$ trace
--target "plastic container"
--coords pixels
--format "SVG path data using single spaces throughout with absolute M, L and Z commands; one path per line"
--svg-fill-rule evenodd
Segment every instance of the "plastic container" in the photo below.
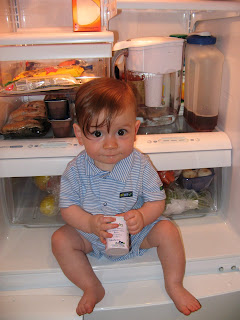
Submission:
M 107 238 L 106 250 L 106 254 L 112 256 L 119 256 L 127 254 L 129 251 L 129 234 L 127 229 L 126 222 L 122 216 L 113 216 L 117 219 L 112 223 L 117 223 L 120 225 L 116 228 L 108 230 L 110 231 L 108 232 L 113 234 L 113 238 Z
M 187 42 L 185 54 L 185 85 L 184 108 L 184 116 L 188 124 L 194 129 L 198 131 L 213 131 L 217 123 L 221 89 L 222 70 L 224 59 L 224 55 L 215 47 L 216 38 L 207 33 L 202 34 L 187 36 Z
M 215 174 L 213 169 L 210 169 L 212 173 L 211 175 L 205 176 L 197 176 L 193 178 L 185 178 L 182 176 L 180 176 L 180 181 L 184 189 L 192 189 L 198 192 L 202 190 L 207 189 L 210 185 L 213 179 Z
M 138 109 L 137 116 L 141 123 L 140 127 L 142 132 L 148 133 L 149 128 L 154 127 L 160 127 L 171 124 L 176 120 L 181 104 L 181 87 L 182 65 L 182 52 L 184 40 L 171 37 L 142 37 L 119 42 L 115 44 L 113 51 L 115 52 L 112 61 L 112 75 L 115 76 L 116 66 L 120 70 L 121 78 L 126 80 L 133 88 L 136 96 Z M 125 64 L 119 63 L 123 55 Z
M 42 227 L 55 227 L 64 225 L 64 222 L 61 216 L 58 204 L 58 197 L 60 185 L 60 176 L 40 176 L 36 177 L 24 177 L 4 178 L 2 182 L 5 191 L 6 199 L 7 217 L 10 225 L 31 227 L 35 228 Z
M 69 104 L 67 99 L 51 99 L 49 100 L 45 100 L 45 102 L 47 109 L 48 119 L 51 120 L 64 120 L 68 118 L 69 118 L 70 114 L 69 113 Z
M 54 137 L 61 138 L 67 137 L 71 136 L 72 130 L 72 118 L 67 118 L 69 119 L 61 120 L 52 120 L 50 121 L 52 128 L 54 136 Z

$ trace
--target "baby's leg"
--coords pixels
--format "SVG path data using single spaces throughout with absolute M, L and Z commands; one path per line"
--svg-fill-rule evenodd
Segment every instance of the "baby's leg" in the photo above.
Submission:
M 185 271 L 185 256 L 183 247 L 181 239 L 179 233 L 177 229 L 172 222 L 166 220 L 162 220 L 155 225 L 143 241 L 140 248 L 146 248 L 157 247 L 157 252 L 162 265 L 164 275 L 165 283 L 166 290 L 176 306 L 179 311 L 188 316 L 191 312 L 197 311 L 201 306 L 197 299 L 189 292 L 183 287 L 183 279 Z
M 94 273 L 86 255 L 86 253 L 92 251 L 91 244 L 85 239 L 73 228 L 67 225 L 65 225 L 55 232 L 52 237 L 52 250 L 62 270 L 69 280 L 81 289 L 82 289 L 84 293 L 77 307 L 76 311 L 78 315 L 81 315 L 92 312 L 96 304 L 103 299 L 105 292 L 101 283 Z

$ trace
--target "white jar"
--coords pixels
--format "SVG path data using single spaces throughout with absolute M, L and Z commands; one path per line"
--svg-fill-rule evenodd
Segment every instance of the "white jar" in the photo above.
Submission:
M 192 35 L 187 37 L 187 42 L 185 54 L 185 86 L 184 109 L 184 116 L 188 124 L 197 131 L 212 131 L 217 124 L 220 99 L 222 74 L 222 70 L 224 59 L 224 55 L 215 47 L 216 38 L 210 35 L 200 35 Z
M 111 223 L 115 223 L 119 225 L 117 228 L 115 228 L 108 230 L 108 232 L 113 234 L 113 238 L 107 238 L 106 240 L 107 242 L 105 251 L 107 255 L 112 256 L 121 256 L 127 254 L 129 251 L 129 235 L 126 223 L 123 216 L 115 216 L 113 217 L 117 220 Z

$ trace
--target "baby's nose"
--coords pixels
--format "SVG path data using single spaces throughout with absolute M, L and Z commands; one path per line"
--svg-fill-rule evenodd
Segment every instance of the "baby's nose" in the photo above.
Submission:
M 117 148 L 117 142 L 115 137 L 107 137 L 104 143 L 104 148 L 107 149 L 112 149 Z

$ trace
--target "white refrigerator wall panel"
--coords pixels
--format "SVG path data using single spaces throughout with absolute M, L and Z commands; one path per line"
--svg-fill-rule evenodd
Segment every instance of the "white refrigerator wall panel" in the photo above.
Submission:
M 240 87 L 239 82 L 240 62 L 239 58 L 240 46 L 239 42 L 240 36 L 240 18 L 231 18 L 229 19 L 219 20 L 204 22 L 200 23 L 197 28 L 198 31 L 208 30 L 214 34 L 218 39 L 217 44 L 218 48 L 223 52 L 225 59 L 223 69 L 222 88 L 219 115 L 219 127 L 226 132 L 231 141 L 233 147 L 232 158 L 232 164 L 231 185 L 225 188 L 229 200 L 224 202 L 226 212 L 228 212 L 228 217 L 229 221 L 238 232 L 240 232 L 239 204 L 237 192 L 240 188 L 240 156 L 239 145 L 240 125 L 239 121 L 240 117 Z
M 239 213 L 240 165 L 239 139 L 240 133 L 239 118 L 239 83 L 238 79 L 239 67 L 238 55 L 239 49 L 239 17 L 217 21 L 197 23 L 197 30 L 209 30 L 218 36 L 217 45 L 225 56 L 223 87 L 220 111 L 220 129 L 224 130 L 216 140 L 207 140 L 200 148 L 196 148 L 197 140 L 187 144 L 188 134 L 181 142 L 182 135 L 173 141 L 171 136 L 167 137 L 137 137 L 136 146 L 148 153 L 158 168 L 163 168 L 162 160 L 173 169 L 184 165 L 195 167 L 203 165 L 226 166 L 223 173 L 223 195 L 220 212 L 201 218 L 176 220 L 184 241 L 187 263 L 185 286 L 193 292 L 203 305 L 202 309 L 190 317 L 194 319 L 239 320 L 239 294 L 240 290 L 239 267 L 240 252 L 239 247 L 240 224 Z M 70 285 L 58 266 L 51 252 L 50 241 L 54 228 L 28 228 L 10 225 L 7 221 L 3 197 L 0 201 L 0 280 L 6 287 L 0 293 L 1 320 L 36 319 L 42 320 L 69 319 L 75 320 L 76 316 L 74 310 L 81 293 L 80 289 Z M 142 320 L 147 318 L 151 320 L 161 317 L 168 320 L 185 319 L 176 309 L 166 294 L 162 280 L 161 266 L 154 250 L 150 250 L 145 256 L 133 260 L 112 265 L 102 260 L 91 260 L 95 271 L 106 287 L 106 296 L 97 307 L 93 314 L 84 316 L 86 320 L 138 319 Z M 110 24 L 116 41 L 138 36 L 163 35 L 188 32 L 188 22 L 182 12 L 160 12 L 146 11 L 147 6 L 157 7 L 161 1 L 119 1 L 119 9 L 138 5 L 140 11 L 119 11 L 119 16 L 113 18 Z M 51 148 L 44 141 L 39 155 L 37 148 L 30 156 L 23 152 L 23 156 L 19 156 L 25 142 L 3 141 L 0 164 L 1 176 L 11 176 L 20 171 L 20 175 L 53 174 L 61 174 L 66 164 L 79 150 L 77 145 L 68 149 L 69 145 L 65 143 Z M 22 15 L 20 21 L 22 28 L 62 27 L 71 26 L 71 0 L 51 1 L 55 10 L 45 10 L 49 5 L 49 1 L 17 0 Z M 175 10 L 177 6 L 183 6 L 184 2 L 192 6 L 197 3 L 205 9 L 206 1 L 169 1 L 164 4 Z M 0 19 L 0 28 L 5 32 L 12 29 Z M 217 2 L 210 1 L 211 11 Z M 227 1 L 221 1 L 219 5 L 222 9 Z M 45 288 L 52 284 L 61 288 Z M 3 0 L 3 6 L 8 8 L 7 2 Z M 30 153 L 34 150 L 27 147 Z

